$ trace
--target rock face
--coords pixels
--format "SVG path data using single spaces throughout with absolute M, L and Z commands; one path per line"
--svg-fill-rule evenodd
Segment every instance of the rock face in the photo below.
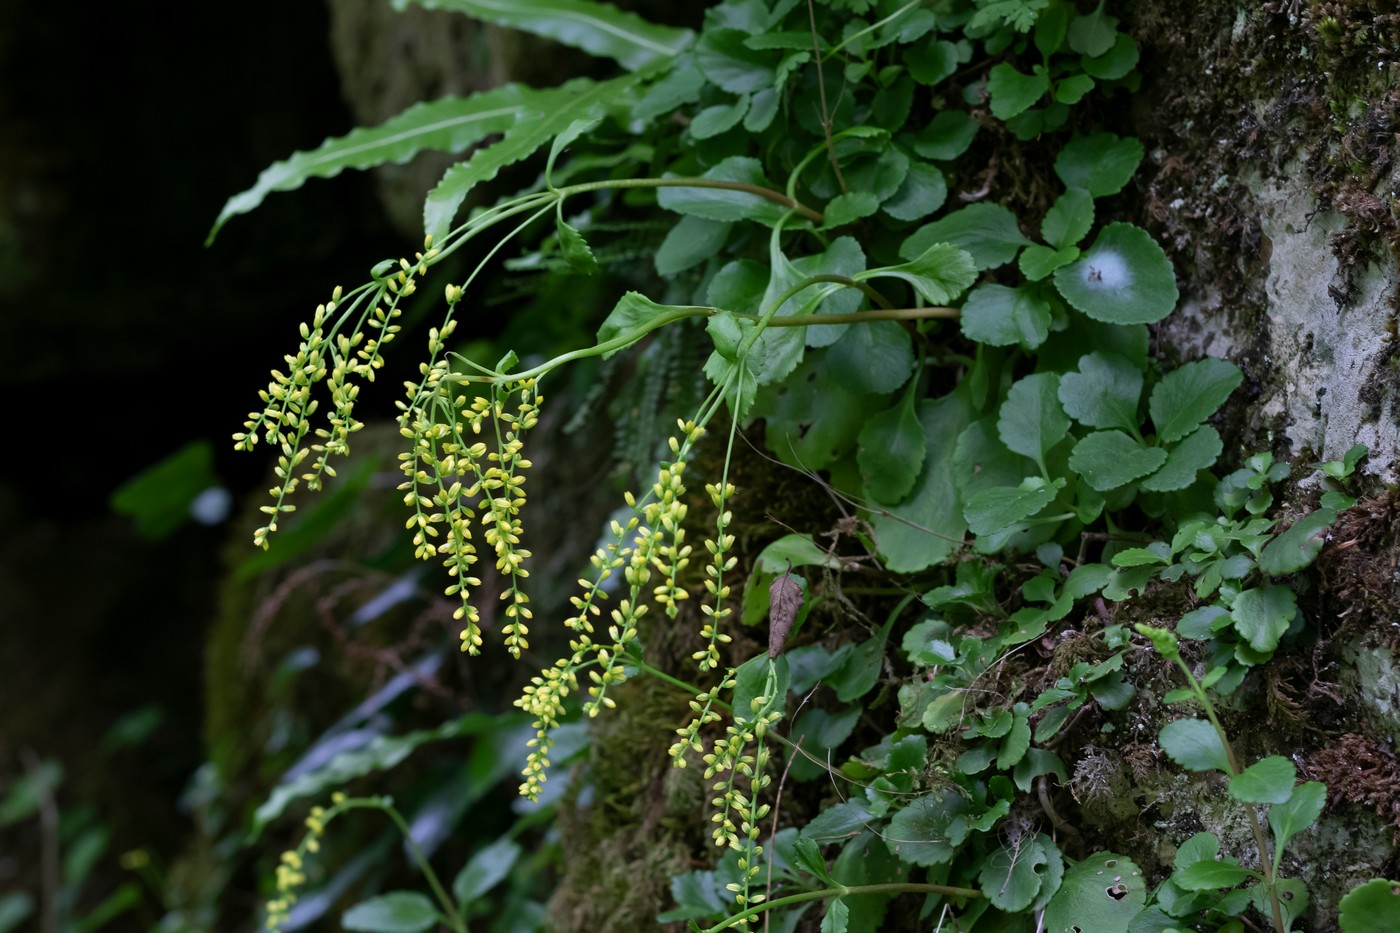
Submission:
M 1272 4 L 1140 3 L 1134 15 L 1146 76 L 1137 120 L 1154 165 L 1143 173 L 1144 205 L 1175 257 L 1186 301 L 1158 332 L 1162 346 L 1185 358 L 1204 353 L 1228 356 L 1242 364 L 1253 384 L 1241 442 L 1308 459 L 1333 458 L 1358 441 L 1372 449 L 1366 470 L 1385 483 L 1396 481 L 1400 434 L 1400 338 L 1397 334 L 1400 230 L 1400 166 L 1395 159 L 1400 119 L 1400 67 L 1382 39 L 1400 27 L 1396 13 L 1378 13 L 1379 3 Z

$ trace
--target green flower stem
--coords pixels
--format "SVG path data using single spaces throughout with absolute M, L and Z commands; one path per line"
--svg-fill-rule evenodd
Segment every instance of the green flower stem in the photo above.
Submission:
M 600 190 L 619 189 L 676 187 L 704 188 L 745 192 L 781 205 L 818 224 L 825 223 L 823 214 L 780 192 L 757 185 L 742 182 L 703 178 L 678 177 L 670 178 L 624 179 L 583 183 L 555 189 L 555 193 L 561 198 L 576 194 Z
M 406 847 L 424 875 L 432 891 L 444 909 L 444 914 L 449 924 L 456 933 L 467 933 L 467 925 L 459 907 L 446 892 L 436 874 L 431 867 L 427 858 L 412 836 L 410 828 L 400 813 L 393 807 L 381 802 L 379 806 L 397 826 L 403 835 Z
M 474 217 L 461 226 L 455 229 L 445 237 L 438 253 L 429 260 L 425 259 L 424 264 L 430 267 L 442 261 L 471 239 L 510 217 L 543 207 L 546 209 L 554 205 L 555 195 L 545 192 L 530 195 L 495 206 Z
M 979 890 L 941 885 L 910 882 L 828 887 L 820 890 L 799 893 L 767 901 L 728 918 L 718 925 L 709 928 L 703 933 L 714 933 L 737 925 L 770 909 L 813 900 L 850 895 L 885 893 L 914 893 L 937 894 L 952 897 L 980 898 L 984 895 Z
M 1269 854 L 1269 846 L 1262 827 L 1258 809 L 1254 804 L 1244 803 L 1259 853 L 1260 864 L 1271 904 L 1273 925 L 1277 933 L 1282 933 L 1286 930 L 1278 897 L 1274 865 Z M 1229 739 L 1204 688 L 1186 665 L 1178 652 L 1172 658 L 1185 677 L 1189 688 L 1201 704 L 1209 721 L 1215 730 L 1225 751 L 1232 777 L 1240 775 L 1242 771 Z
M 693 697 L 703 692 L 701 688 L 670 675 L 648 664 L 638 655 L 629 654 L 626 658 L 627 662 L 636 667 L 641 671 L 679 688 Z M 732 712 L 732 706 L 722 700 L 714 699 L 713 704 L 727 711 Z
M 738 358 L 743 359 L 752 345 L 767 326 L 775 319 L 777 312 L 788 300 L 812 285 L 829 282 L 857 288 L 879 304 L 883 310 L 892 310 L 886 299 L 871 287 L 850 277 L 831 274 L 818 274 L 803 279 L 780 294 L 758 320 L 757 325 L 745 338 L 736 351 Z M 813 315 L 803 315 L 802 318 L 811 326 Z
M 503 374 L 488 369 L 455 354 L 451 355 L 481 374 L 454 374 L 448 379 L 458 383 L 514 381 L 541 376 L 566 363 L 622 349 L 663 326 L 690 317 L 709 317 L 721 312 L 720 308 L 692 306 L 673 310 L 659 315 L 644 324 L 606 342 L 562 354 L 526 372 Z M 886 308 L 860 312 L 806 315 L 770 319 L 765 327 L 802 327 L 826 325 L 859 324 L 891 320 L 951 319 L 960 316 L 959 309 L 946 307 L 904 308 Z M 762 316 L 733 311 L 735 316 L 762 323 Z M 814 277 L 805 284 L 828 280 L 832 277 Z M 855 288 L 865 283 L 854 283 Z

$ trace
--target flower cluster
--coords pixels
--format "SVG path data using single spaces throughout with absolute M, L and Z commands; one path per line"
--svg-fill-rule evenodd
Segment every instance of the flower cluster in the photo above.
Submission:
M 298 846 L 281 854 L 275 875 L 276 895 L 266 903 L 266 928 L 271 931 L 279 931 L 289 918 L 291 910 L 297 899 L 297 890 L 306 883 L 305 865 L 306 857 L 319 851 L 321 839 L 329 822 L 340 813 L 348 801 L 345 794 L 338 792 L 332 795 L 333 806 L 330 810 L 317 806 L 312 808 L 305 822 L 308 831 Z
M 689 596 L 677 582 L 677 576 L 688 562 L 690 548 L 684 544 L 683 524 L 686 513 L 683 477 L 691 450 L 705 431 L 693 422 L 679 422 L 681 436 L 669 439 L 675 460 L 661 463 L 656 480 L 641 501 L 628 492 L 625 498 L 633 513 L 626 522 L 612 522 L 613 540 L 591 557 L 595 578 L 579 580 L 583 593 L 570 598 L 576 613 L 565 622 L 574 635 L 570 642 L 571 654 L 534 677 L 515 704 L 534 717 L 535 737 L 531 742 L 520 791 L 527 799 L 537 799 L 549 765 L 550 735 L 564 712 L 564 700 L 579 687 L 579 673 L 586 670 L 590 683 L 583 709 L 590 716 L 615 705 L 607 689 L 627 679 L 626 664 L 638 636 L 638 624 L 647 612 L 647 593 L 672 617 L 677 602 Z M 603 616 L 602 604 L 608 597 L 607 586 L 619 570 L 628 587 L 626 594 L 608 614 L 605 638 L 596 638 Z M 648 590 L 654 568 L 665 576 L 662 583 Z
M 541 399 L 534 379 L 490 386 L 489 397 L 469 398 L 457 391 L 446 356 L 446 343 L 457 323 L 449 318 L 443 327 L 429 332 L 430 360 L 420 368 L 421 381 L 408 384 L 410 400 L 400 404 L 400 432 L 411 441 L 411 449 L 399 457 L 405 480 L 399 487 L 413 513 L 406 526 L 414 532 L 415 555 L 422 560 L 441 556 L 452 580 L 445 593 L 461 600 L 454 617 L 463 622 L 462 649 L 475 655 L 481 648 L 480 614 L 469 598 L 481 580 L 471 571 L 478 558 L 471 528 L 479 523 L 485 541 L 496 555 L 496 568 L 508 582 L 501 597 L 509 601 L 504 611 L 507 622 L 502 628 L 508 650 L 517 658 L 528 646 L 529 599 L 520 584 L 530 574 L 523 564 L 532 554 L 520 546 L 522 531 L 520 512 L 525 503 L 524 472 L 533 464 L 522 455 L 525 433 L 537 424 Z M 449 307 L 461 298 L 461 289 L 448 285 Z
M 706 779 L 716 778 L 712 787 L 717 794 L 711 801 L 716 810 L 711 819 L 716 825 L 711 834 L 717 846 L 739 850 L 738 868 L 741 874 L 740 881 L 726 885 L 742 909 L 763 901 L 764 895 L 750 892 L 750 884 L 759 874 L 762 849 L 758 842 L 761 833 L 759 822 L 772 810 L 769 805 L 760 803 L 760 794 L 771 782 L 771 776 L 767 773 L 770 754 L 765 743 L 766 734 L 782 718 L 781 697 L 757 696 L 752 700 L 748 711 L 736 710 L 735 721 L 726 729 L 726 737 L 716 744 L 713 752 L 704 756 Z M 779 709 L 768 709 L 776 701 Z
M 363 426 L 353 415 L 359 389 L 355 378 L 373 382 L 376 370 L 383 366 L 382 350 L 399 332 L 400 300 L 416 291 L 416 277 L 426 274 L 428 264 L 438 255 L 429 238 L 412 263 L 402 258 L 396 275 L 380 277 L 346 295 L 336 286 L 328 303 L 318 305 L 310 323 L 301 324 L 298 352 L 284 356 L 287 371 L 274 370 L 268 388 L 258 393 L 264 408 L 249 413 L 242 432 L 233 435 L 236 450 L 252 450 L 261 438 L 279 450 L 275 471 L 279 484 L 270 490 L 275 504 L 260 508 L 270 516 L 267 525 L 256 530 L 253 543 L 263 548 L 269 547 L 269 537 L 277 531 L 280 516 L 296 509 L 287 500 L 303 481 L 309 490 L 320 490 L 325 477 L 336 475 L 329 458 L 348 454 L 348 437 Z M 320 400 L 313 397 L 313 388 L 323 381 L 327 384 L 333 409 L 324 426 L 313 428 L 312 419 L 320 407 Z M 313 452 L 318 456 L 305 471 L 299 471 Z
M 706 484 L 706 490 L 717 512 L 715 536 L 706 540 L 705 545 L 711 556 L 711 563 L 705 567 L 707 578 L 705 585 L 712 602 L 701 606 L 701 612 L 708 617 L 701 631 L 701 637 L 706 639 L 706 647 L 692 655 L 702 672 L 717 669 L 720 662 L 718 645 L 731 641 L 730 636 L 720 631 L 720 624 L 732 611 L 723 604 L 730 594 L 730 588 L 722 582 L 724 573 L 735 568 L 738 558 L 727 555 L 734 542 L 734 536 L 725 532 L 733 516 L 726 507 L 727 501 L 734 496 L 735 488 L 725 480 L 720 485 Z

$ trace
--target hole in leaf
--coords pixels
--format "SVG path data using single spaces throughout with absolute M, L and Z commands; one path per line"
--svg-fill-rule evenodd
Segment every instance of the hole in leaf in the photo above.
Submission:
M 1118 883 L 1106 889 L 1107 895 L 1115 901 L 1120 901 L 1129 894 L 1128 888 L 1120 883 Z
M 1103 863 L 1106 868 L 1112 868 L 1116 866 L 1116 859 L 1108 859 Z

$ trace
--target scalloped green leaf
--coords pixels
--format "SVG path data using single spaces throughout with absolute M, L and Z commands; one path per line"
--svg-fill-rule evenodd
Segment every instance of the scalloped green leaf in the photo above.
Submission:
M 1185 891 L 1209 891 L 1235 887 L 1253 876 L 1251 872 L 1234 861 L 1217 861 L 1210 859 L 1195 862 L 1173 873 L 1170 880 Z
M 987 90 L 990 97 L 990 108 L 994 116 L 1001 120 L 1008 120 L 1022 113 L 1039 101 L 1051 89 L 1048 73 L 1044 66 L 1037 66 L 1031 75 L 1024 74 L 1008 63 L 1000 63 L 991 68 L 987 85 Z
M 495 886 L 509 874 L 523 851 L 520 845 L 507 838 L 501 838 L 477 851 L 455 877 L 452 888 L 454 896 L 461 907 L 465 907 Z
M 942 172 L 938 167 L 928 163 L 915 162 L 910 164 L 908 172 L 899 188 L 883 205 L 884 212 L 899 220 L 911 221 L 920 220 L 932 214 L 944 205 L 947 194 L 947 185 Z
M 970 530 L 977 535 L 994 535 L 1039 512 L 1053 501 L 1064 484 L 1063 478 L 1058 478 L 1053 484 L 1038 477 L 1029 477 L 1020 486 L 996 487 L 984 490 L 971 497 L 964 508 L 964 516 Z
M 897 573 L 916 572 L 943 561 L 959 550 L 966 529 L 952 465 L 955 446 L 947 441 L 956 437 L 973 421 L 973 413 L 965 392 L 957 391 L 940 399 L 920 402 L 918 412 L 927 446 L 923 468 L 908 496 L 900 505 L 875 515 L 871 519 L 879 552 L 884 558 L 888 569 Z
M 1082 424 L 1095 428 L 1133 430 L 1138 426 L 1137 410 L 1143 385 L 1143 373 L 1130 360 L 1116 353 L 1096 351 L 1080 357 L 1077 372 L 1066 373 L 1060 379 L 1059 398 L 1067 413 Z
M 1337 517 L 1336 511 L 1329 508 L 1321 508 L 1293 523 L 1288 529 L 1266 545 L 1259 556 L 1259 568 L 1269 576 L 1280 576 L 1297 572 L 1311 564 L 1325 543 L 1326 533 Z
M 1136 67 L 1141 56 L 1133 38 L 1125 33 L 1118 33 L 1114 43 L 1109 51 L 1098 57 L 1085 56 L 1081 61 L 1082 67 L 1088 75 L 1101 80 L 1116 80 L 1124 77 Z
M 1400 928 L 1400 882 L 1376 878 L 1354 888 L 1340 900 L 1339 922 L 1343 933 L 1389 933 Z
M 1002 910 L 1015 913 L 1029 907 L 1041 891 L 1045 875 L 1053 874 L 1051 860 L 1063 863 L 1058 849 L 1048 836 L 1038 833 L 1034 837 L 1024 838 L 1019 846 L 1000 846 L 986 859 L 977 879 L 983 892 L 993 905 Z
M 983 284 L 972 290 L 964 303 L 959 323 L 963 334 L 970 339 L 991 346 L 1019 345 L 1026 349 L 1034 349 L 1044 342 L 1049 333 L 1051 322 L 1050 306 L 1029 288 L 1012 288 L 996 284 Z
M 1044 930 L 1048 933 L 1126 933 L 1132 920 L 1142 909 L 1146 901 L 1146 885 L 1140 870 L 1129 858 L 1109 852 L 1101 852 L 1091 855 L 1065 872 L 1059 890 L 1047 905 L 1044 915 Z
M 403 11 L 411 2 L 426 8 L 458 11 L 481 20 L 541 36 L 601 57 L 611 58 L 631 72 L 673 56 L 690 43 L 694 35 L 690 30 L 651 23 L 639 16 L 611 5 L 590 0 L 393 0 L 394 9 Z
M 828 229 L 836 228 L 873 214 L 879 209 L 880 201 L 876 195 L 868 191 L 852 191 L 835 196 L 828 202 L 823 212 L 824 221 L 823 228 Z
M 923 158 L 941 161 L 950 161 L 959 157 L 967 150 L 980 128 L 980 124 L 964 111 L 955 109 L 941 110 L 918 135 L 912 138 L 911 143 L 915 152 Z
M 342 916 L 342 928 L 359 933 L 419 933 L 439 923 L 439 916 L 430 899 L 422 893 L 407 891 L 396 891 L 365 900 L 349 908 Z
M 1014 214 L 1001 204 L 976 203 L 952 212 L 922 227 L 903 242 L 899 251 L 902 258 L 913 259 L 937 243 L 952 243 L 966 250 L 979 270 L 1000 266 L 1014 259 L 1021 247 L 1031 245 L 1031 241 L 1022 234 Z
M 732 224 L 684 214 L 664 238 L 654 257 L 654 263 L 657 273 L 662 276 L 670 276 L 691 268 L 718 254 L 726 241 Z
M 921 423 L 915 411 L 914 393 L 907 391 L 897 405 L 872 416 L 861 430 L 858 438 L 857 461 L 867 493 L 882 504 L 897 504 L 909 493 L 921 470 L 926 456 L 926 442 Z
M 1095 198 L 1116 194 L 1122 190 L 1135 172 L 1143 157 L 1145 151 L 1142 143 L 1134 137 L 1121 138 L 1111 133 L 1101 132 L 1075 138 L 1062 149 L 1056 159 L 1055 171 L 1068 188 L 1078 187 L 1087 191 Z
M 1228 792 L 1233 799 L 1248 803 L 1265 804 L 1276 804 L 1286 802 L 1293 792 L 1297 774 L 1296 767 L 1287 758 L 1275 755 L 1266 757 L 1244 769 L 1242 773 L 1229 779 Z
M 1268 813 L 1268 821 L 1275 840 L 1276 862 L 1294 836 L 1312 826 L 1321 814 L 1327 798 L 1327 788 L 1319 781 L 1310 781 L 1296 787 L 1287 801 L 1271 806 Z
M 1146 231 L 1127 223 L 1112 223 L 1103 229 L 1093 246 L 1077 261 L 1054 271 L 1054 282 L 1058 290 L 1073 307 L 1094 319 L 1114 324 L 1136 324 L 1155 323 L 1171 313 L 1179 297 L 1172 265 L 1161 248 Z
M 946 242 L 936 242 L 928 246 L 916 257 L 900 265 L 871 269 L 853 276 L 862 282 L 876 278 L 891 277 L 903 280 L 911 284 L 923 299 L 933 305 L 946 305 L 954 300 L 976 280 L 976 268 L 971 255 L 965 250 Z
M 583 235 L 575 228 L 559 217 L 556 224 L 561 253 L 571 268 L 580 274 L 589 275 L 596 274 L 599 268 L 596 258 Z
M 731 102 L 712 105 L 696 113 L 689 126 L 689 133 L 697 140 L 705 140 L 719 135 L 735 127 L 748 113 L 751 98 L 746 94 Z
M 316 150 L 297 152 L 263 170 L 253 186 L 228 200 L 207 236 L 206 246 L 212 243 L 224 224 L 234 216 L 252 211 L 272 192 L 294 190 L 312 178 L 332 178 L 345 169 L 365 169 L 384 164 L 403 164 L 425 149 L 458 153 L 491 135 L 509 130 L 521 117 L 546 108 L 553 93 L 513 84 L 467 97 L 445 97 L 436 101 L 417 103 L 373 128 L 358 128 L 343 136 L 326 139 Z
M 1104 13 L 1105 0 L 1101 0 L 1093 13 L 1077 16 L 1071 22 L 1067 31 L 1068 45 L 1076 52 L 1092 57 L 1104 54 L 1112 47 L 1117 35 L 1118 19 Z
M 1147 447 L 1119 430 L 1092 432 L 1077 443 L 1068 459 L 1070 468 L 1084 477 L 1092 488 L 1101 492 L 1117 488 L 1157 470 L 1167 460 L 1167 453 L 1160 448 Z
M 676 306 L 658 304 L 640 293 L 628 291 L 622 296 L 597 331 L 597 344 L 606 343 L 640 327 L 666 313 L 679 310 Z M 621 348 L 606 351 L 602 358 L 608 359 Z
M 1277 648 L 1279 641 L 1290 625 L 1297 612 L 1296 598 L 1289 587 L 1269 583 L 1242 592 L 1237 595 L 1231 609 L 1233 626 L 1255 651 L 1268 653 Z
M 1000 410 L 997 423 L 998 435 L 1007 449 L 1034 459 L 1045 474 L 1046 453 L 1066 438 L 1070 423 L 1058 400 L 1059 376 L 1052 373 L 1040 373 L 1024 377 L 1012 386 Z
M 1209 468 L 1215 463 L 1224 447 L 1218 432 L 1208 424 L 1197 429 L 1168 452 L 1167 460 L 1159 470 L 1141 482 L 1141 489 L 1156 492 L 1166 492 L 1186 489 L 1194 483 L 1200 470 Z
M 1244 379 L 1240 369 L 1231 362 L 1213 357 L 1207 357 L 1184 365 L 1169 373 L 1154 387 L 1149 400 L 1149 410 L 1160 440 L 1171 442 L 1184 438 L 1218 410 Z
M 1229 757 L 1217 731 L 1208 721 L 1190 718 L 1171 721 L 1159 733 L 1159 743 L 1168 756 L 1180 766 L 1192 771 L 1217 771 L 1230 774 Z
M 892 854 L 909 863 L 925 867 L 945 863 L 951 859 L 955 851 L 948 841 L 948 824 L 956 816 L 967 811 L 968 805 L 960 795 L 952 790 L 916 798 L 894 815 L 884 836 L 886 844 Z
M 1047 212 L 1042 222 L 1041 233 L 1045 242 L 1058 249 L 1077 244 L 1088 232 L 1092 225 L 1095 214 L 1093 197 L 1085 188 L 1071 187 L 1061 195 Z
M 770 50 L 751 48 L 746 42 L 748 35 L 744 30 L 729 28 L 712 29 L 705 30 L 696 46 L 695 55 L 699 70 L 715 85 L 734 94 L 748 94 L 774 86 L 777 78 L 776 68 L 781 56 Z
M 1018 266 L 1027 279 L 1033 282 L 1037 282 L 1047 277 L 1057 269 L 1079 258 L 1081 252 L 1076 246 L 1069 246 L 1056 250 L 1038 244 L 1034 244 L 1025 248 L 1018 259 Z
M 613 107 L 630 107 L 633 90 L 641 78 L 628 74 L 608 81 L 596 82 L 586 78 L 575 79 L 548 91 L 535 91 L 517 107 L 516 119 L 505 130 L 499 141 L 479 149 L 467 160 L 448 169 L 424 201 L 424 230 L 440 241 L 449 231 L 460 207 L 475 187 L 496 177 L 500 170 L 529 157 L 577 121 L 602 117 Z

